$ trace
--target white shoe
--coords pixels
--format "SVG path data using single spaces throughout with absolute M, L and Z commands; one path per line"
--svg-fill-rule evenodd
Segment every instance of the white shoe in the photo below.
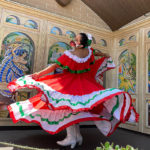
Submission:
M 67 136 L 64 140 L 60 141 L 57 141 L 57 144 L 63 146 L 67 146 L 71 145 L 71 149 L 73 149 L 76 145 L 76 141 L 77 143 L 76 138 L 76 131 L 75 130 L 76 126 L 74 125 L 71 126 L 66 129 L 67 131 Z

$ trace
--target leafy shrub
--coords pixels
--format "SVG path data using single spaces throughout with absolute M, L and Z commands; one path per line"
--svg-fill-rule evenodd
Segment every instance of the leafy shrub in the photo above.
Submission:
M 114 143 L 110 144 L 109 142 L 104 143 L 106 144 L 101 144 L 101 147 L 96 147 L 96 150 L 137 150 L 139 149 L 134 149 L 132 146 L 128 145 L 125 147 L 120 147 L 119 145 L 115 145 L 114 147 Z

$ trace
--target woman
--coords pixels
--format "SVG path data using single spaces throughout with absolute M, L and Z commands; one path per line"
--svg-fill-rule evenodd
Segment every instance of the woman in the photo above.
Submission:
M 130 121 L 134 122 L 138 120 L 138 115 L 135 111 L 133 107 L 131 102 L 131 98 L 129 94 L 123 91 L 114 88 L 108 89 L 104 89 L 100 84 L 96 82 L 96 77 L 97 77 L 107 70 L 114 68 L 113 62 L 108 54 L 103 53 L 99 52 L 95 52 L 92 48 L 87 46 L 92 42 L 90 41 L 85 33 L 81 33 L 76 36 L 76 41 L 71 44 L 75 50 L 65 51 L 63 55 L 57 59 L 55 64 L 39 72 L 32 75 L 25 76 L 14 81 L 8 84 L 8 88 L 13 92 L 19 89 L 27 87 L 30 88 L 35 88 L 39 91 L 37 95 L 25 101 L 12 104 L 7 107 L 14 122 L 18 122 L 20 120 L 24 121 L 28 123 L 33 122 L 40 124 L 43 129 L 51 134 L 57 133 L 66 128 L 67 128 L 67 137 L 62 141 L 58 141 L 57 144 L 64 146 L 71 145 L 71 148 L 74 148 L 77 143 L 81 145 L 82 143 L 82 137 L 79 130 L 79 125 L 76 124 L 83 121 L 94 121 L 99 130 L 105 135 L 108 136 L 112 134 L 117 127 L 121 122 Z M 53 71 L 60 66 L 63 70 L 62 73 L 54 75 L 45 75 Z M 105 56 L 100 59 L 96 60 L 94 59 L 94 55 L 99 56 Z

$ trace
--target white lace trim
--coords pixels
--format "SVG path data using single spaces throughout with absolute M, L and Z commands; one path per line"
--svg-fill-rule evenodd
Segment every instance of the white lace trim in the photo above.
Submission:
M 114 62 L 113 62 L 111 57 L 107 58 L 106 58 L 100 66 L 97 71 L 95 78 L 96 80 L 100 77 L 98 76 L 109 69 L 107 68 L 115 68 L 115 66 Z M 112 64 L 111 62 L 112 60 Z
M 29 121 L 35 121 L 35 120 L 39 122 L 44 130 L 48 131 L 52 133 L 58 132 L 59 129 L 64 126 L 71 122 L 82 119 L 89 118 L 99 118 L 99 115 L 90 113 L 91 112 L 82 112 L 75 114 L 77 115 L 72 115 L 69 117 L 67 117 L 63 120 L 62 119 L 64 117 L 69 115 L 72 111 L 67 109 L 63 110 L 54 110 L 56 111 L 45 109 L 38 109 L 38 110 L 34 108 L 32 104 L 29 100 L 24 101 L 20 102 L 21 107 L 22 105 L 22 109 L 24 113 L 24 114 L 28 114 L 26 116 L 22 116 L 20 112 L 19 114 L 19 108 L 17 104 L 16 106 L 16 103 L 11 104 L 11 108 L 14 114 L 15 119 L 18 120 L 23 118 Z M 46 121 L 43 121 L 42 118 L 46 118 L 48 121 L 53 122 L 57 122 L 58 120 L 58 124 L 50 124 Z M 30 114 L 33 114 L 31 115 L 35 117 L 33 118 L 31 118 Z M 61 118 L 62 121 L 59 121 Z M 33 107 L 33 111 L 32 108 L 32 106 Z
M 72 54 L 72 53 L 70 52 L 74 50 L 69 50 L 68 52 L 68 50 L 63 53 L 68 56 L 70 58 L 78 63 L 83 63 L 87 61 L 91 56 L 92 54 L 92 49 L 91 51 L 90 47 L 88 47 L 89 52 L 88 56 L 84 57 L 85 58 L 81 58 L 77 56 Z

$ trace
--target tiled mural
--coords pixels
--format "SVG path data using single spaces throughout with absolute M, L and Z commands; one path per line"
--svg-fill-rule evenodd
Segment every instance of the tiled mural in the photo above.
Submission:
M 129 50 L 126 50 L 122 52 L 119 57 L 119 58 L 118 62 L 119 60 L 118 78 L 118 85 L 119 89 L 121 89 L 127 92 L 134 93 L 136 92 L 136 55 L 133 53 L 129 52 Z
M 48 64 L 54 63 L 56 59 L 62 55 L 65 50 L 70 50 L 71 48 L 69 45 L 63 42 L 56 42 L 58 43 L 54 43 L 50 48 L 49 51 L 48 60 Z
M 2 46 L 0 58 L 0 83 L 8 83 L 13 80 L 22 76 L 26 74 L 28 74 L 32 72 L 33 61 L 34 53 L 34 44 L 31 38 L 27 35 L 23 33 L 19 32 L 12 32 L 5 37 L 2 43 Z M 13 102 L 14 100 L 11 93 L 7 90 L 0 90 L 0 106 L 1 110 L 6 109 L 6 105 L 7 105 Z M 18 98 L 15 99 L 18 99 L 20 97 L 25 97 L 27 98 L 28 93 L 19 93 Z
M 12 24 L 19 25 L 32 29 L 38 29 L 38 25 L 36 21 L 28 19 L 30 20 L 27 20 L 27 18 L 23 18 L 22 22 L 21 22 L 19 17 L 15 15 L 8 15 L 6 18 L 5 22 L 8 23 Z

